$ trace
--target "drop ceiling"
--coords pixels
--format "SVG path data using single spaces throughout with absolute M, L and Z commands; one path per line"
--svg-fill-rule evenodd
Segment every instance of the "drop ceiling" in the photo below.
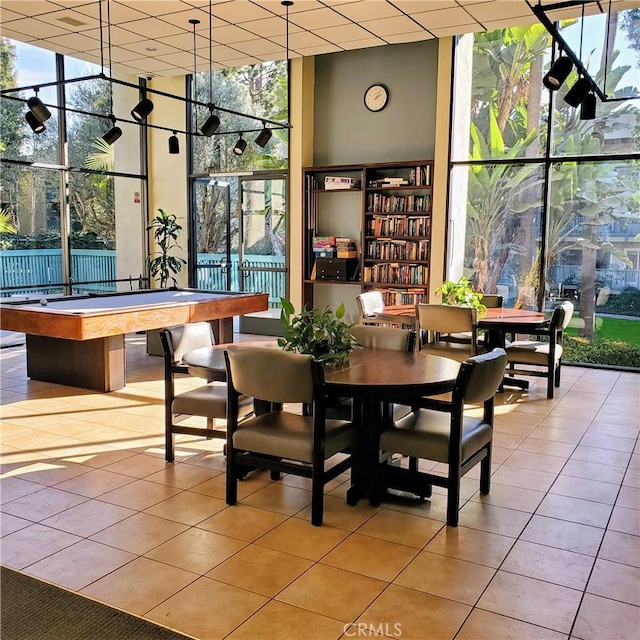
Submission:
M 215 68 L 233 67 L 286 58 L 287 32 L 284 8 L 278 0 L 213 0 L 211 25 L 209 19 L 209 0 L 109 0 L 109 22 L 107 22 L 107 0 L 102 0 L 102 23 L 97 0 L 2 0 L 0 11 L 0 35 L 84 60 L 107 66 L 110 56 L 114 70 L 139 76 L 169 76 L 190 73 L 195 67 L 199 71 L 208 70 L 210 57 Z M 289 11 L 289 54 L 290 58 L 417 41 L 537 22 L 526 0 L 295 0 Z M 618 10 L 637 5 L 637 0 L 616 0 L 611 4 Z M 580 15 L 576 8 L 552 14 L 557 19 Z M 586 8 L 588 13 L 599 12 L 595 3 Z M 602 8 L 607 12 L 608 0 L 602 0 Z M 196 25 L 194 42 L 193 19 L 201 21 Z M 553 4 L 554 0 L 544 0 L 543 5 Z

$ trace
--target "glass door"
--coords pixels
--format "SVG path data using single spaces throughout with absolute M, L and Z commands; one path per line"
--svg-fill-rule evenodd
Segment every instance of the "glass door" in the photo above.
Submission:
M 283 173 L 261 176 L 242 177 L 240 182 L 242 210 L 240 260 L 238 267 L 240 290 L 269 293 L 269 308 L 280 308 L 280 297 L 286 297 L 287 250 L 286 177 Z

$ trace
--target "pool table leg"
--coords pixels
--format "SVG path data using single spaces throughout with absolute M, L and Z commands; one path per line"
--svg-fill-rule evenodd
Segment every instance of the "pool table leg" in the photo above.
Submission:
M 233 342 L 233 317 L 229 317 L 209 321 L 213 330 L 216 344 L 231 343 Z
M 104 392 L 119 390 L 125 386 L 125 348 L 124 335 L 120 335 L 81 341 L 26 334 L 27 354 L 27 374 L 31 379 L 73 386 Z

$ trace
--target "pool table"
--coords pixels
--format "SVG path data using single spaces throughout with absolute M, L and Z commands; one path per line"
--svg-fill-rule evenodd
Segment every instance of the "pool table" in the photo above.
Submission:
M 266 310 L 268 306 L 268 294 L 171 288 L 142 290 L 122 293 L 94 294 L 46 299 L 35 299 L 0 303 L 0 329 L 26 333 L 28 376 L 33 379 L 75 386 L 100 391 L 112 391 L 122 388 L 126 383 L 124 334 L 192 322 L 210 321 L 218 343 L 233 341 L 233 316 Z

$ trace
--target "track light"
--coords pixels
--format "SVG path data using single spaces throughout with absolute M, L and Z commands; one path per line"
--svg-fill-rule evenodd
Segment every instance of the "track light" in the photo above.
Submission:
M 150 114 L 154 107 L 153 102 L 149 99 L 145 97 L 137 104 L 131 112 L 132 117 L 137 121 L 141 122 Z
M 595 119 L 596 115 L 596 97 L 594 93 L 590 92 L 585 97 L 581 104 L 580 116 L 580 120 L 591 120 Z
M 169 154 L 179 154 L 180 150 L 179 149 L 179 140 L 177 136 L 177 132 L 173 130 L 173 134 L 168 140 Z
M 580 77 L 567 93 L 563 99 L 572 107 L 578 107 L 583 101 L 589 92 L 591 92 L 593 88 L 591 81 L 584 77 Z
M 256 144 L 264 148 L 271 138 L 272 136 L 272 131 L 266 127 L 263 122 L 264 129 L 258 134 L 255 140 Z
M 36 95 L 31 97 L 27 100 L 27 105 L 31 112 L 37 120 L 41 123 L 43 123 L 51 117 L 51 113 L 49 110 Z
M 233 153 L 238 156 L 241 156 L 244 152 L 248 143 L 243 138 L 241 133 L 240 136 L 233 149 Z
M 201 131 L 204 136 L 210 137 L 214 134 L 220 125 L 220 120 L 218 116 L 213 113 L 212 112 L 206 121 L 201 128 Z
M 46 128 L 44 124 L 38 120 L 38 119 L 30 110 L 25 114 L 25 118 L 34 133 L 39 134 L 45 131 Z
M 548 73 L 544 76 L 543 81 L 544 86 L 553 91 L 558 89 L 565 81 L 573 69 L 573 63 L 569 57 L 561 55 L 552 64 Z
M 116 126 L 116 119 L 113 115 L 109 117 L 111 118 L 113 124 L 112 128 L 105 133 L 102 138 L 107 144 L 111 145 L 121 137 L 122 131 L 120 127 Z

